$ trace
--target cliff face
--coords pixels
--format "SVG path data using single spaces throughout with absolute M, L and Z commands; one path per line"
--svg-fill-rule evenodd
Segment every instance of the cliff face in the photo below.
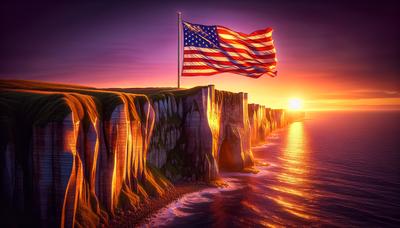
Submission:
M 215 90 L 214 86 L 202 87 L 185 94 L 181 91 L 154 96 L 150 96 L 153 102 L 156 118 L 154 135 L 151 141 L 148 156 L 148 162 L 163 171 L 168 178 L 175 180 L 212 180 L 216 178 L 219 171 L 219 167 L 234 170 L 240 170 L 253 164 L 253 157 L 250 148 L 250 129 L 247 108 L 247 95 L 243 93 L 233 93 Z
M 260 105 L 256 104 L 249 104 L 249 116 L 251 131 L 251 143 L 252 145 L 256 145 L 265 141 L 266 136 L 273 130 L 272 127 L 273 125 L 271 121 L 271 111 L 270 109 L 266 109 L 265 106 Z
M 155 126 L 154 135 L 150 143 L 150 150 L 148 156 L 148 163 L 162 170 L 165 175 L 173 180 L 209 180 L 213 179 L 217 176 L 218 170 L 212 151 L 212 131 L 209 126 L 208 112 L 211 105 L 211 98 L 213 91 L 208 87 L 201 87 L 186 91 L 176 91 L 165 93 L 160 93 L 150 96 L 155 110 L 156 121 Z
M 247 104 L 247 94 L 218 91 L 211 86 L 182 90 L 167 89 L 163 90 L 100 90 L 92 88 L 65 85 L 15 81 L 0 81 L 0 169 L 2 220 L 12 224 L 33 224 L 45 226 L 79 226 L 90 227 L 106 224 L 115 211 L 130 208 L 134 209 L 140 201 L 146 200 L 150 196 L 159 196 L 172 186 L 170 181 L 183 180 L 202 180 L 209 181 L 218 177 L 219 169 L 240 170 L 253 164 L 251 145 L 262 140 L 272 129 L 286 125 L 288 120 L 283 110 L 272 110 L 259 106 Z
M 50 86 L 39 84 L 28 85 L 22 84 L 13 85 L 3 83 L 1 93 L 1 164 L 2 201 L 7 203 L 1 208 L 11 215 L 2 220 L 15 224 L 22 223 L 55 226 L 94 226 L 100 224 L 107 224 L 108 215 L 113 213 L 118 208 L 134 208 L 140 200 L 144 200 L 150 195 L 161 195 L 170 184 L 166 179 L 153 172 L 147 165 L 146 160 L 149 142 L 152 136 L 155 114 L 150 101 L 146 96 L 125 93 L 93 90 L 88 88 L 75 88 Z
M 289 123 L 300 120 L 304 119 L 304 112 L 300 111 L 287 111 L 283 109 L 274 109 L 266 108 L 265 106 L 256 104 L 249 104 L 248 108 L 251 136 L 251 145 L 255 146 L 266 142 L 266 138 L 273 130 L 287 126 Z

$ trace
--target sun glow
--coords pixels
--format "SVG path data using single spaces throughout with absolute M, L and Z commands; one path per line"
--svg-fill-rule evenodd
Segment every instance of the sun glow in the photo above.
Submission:
M 301 99 L 297 98 L 290 98 L 288 102 L 288 109 L 291 110 L 301 110 L 303 107 L 303 101 Z

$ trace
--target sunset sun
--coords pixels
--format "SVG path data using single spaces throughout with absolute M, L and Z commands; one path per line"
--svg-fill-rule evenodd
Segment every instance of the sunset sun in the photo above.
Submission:
M 288 102 L 288 109 L 291 110 L 301 110 L 303 105 L 303 101 L 301 99 L 297 98 L 290 98 Z

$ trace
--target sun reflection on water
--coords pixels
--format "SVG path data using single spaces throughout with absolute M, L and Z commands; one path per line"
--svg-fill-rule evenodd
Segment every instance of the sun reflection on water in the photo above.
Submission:
M 281 166 L 282 170 L 277 176 L 278 184 L 270 188 L 277 192 L 276 196 L 268 196 L 268 198 L 272 200 L 280 206 L 281 206 L 283 210 L 294 216 L 309 220 L 313 218 L 303 201 L 311 200 L 313 197 L 307 189 L 310 189 L 308 181 L 307 183 L 309 172 L 307 164 L 308 152 L 305 133 L 304 135 L 304 129 L 303 122 L 295 122 L 290 125 L 288 131 L 288 135 L 286 144 L 279 159 L 282 161 Z

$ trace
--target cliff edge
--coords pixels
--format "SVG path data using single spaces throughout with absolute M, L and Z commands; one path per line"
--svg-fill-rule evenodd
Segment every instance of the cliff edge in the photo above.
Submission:
M 163 88 L 145 89 L 100 89 L 80 86 L 44 83 L 29 81 L 0 81 L 0 169 L 2 221 L 11 226 L 32 224 L 41 226 L 84 227 L 92 227 L 108 224 L 109 219 L 117 210 L 132 209 L 150 197 L 159 197 L 177 181 L 211 181 L 217 179 L 220 170 L 239 171 L 254 164 L 251 146 L 265 142 L 266 136 L 272 131 L 302 117 L 303 113 L 290 113 L 283 110 L 268 109 L 260 105 L 248 104 L 247 93 L 235 93 L 216 90 L 213 85 L 186 89 Z

